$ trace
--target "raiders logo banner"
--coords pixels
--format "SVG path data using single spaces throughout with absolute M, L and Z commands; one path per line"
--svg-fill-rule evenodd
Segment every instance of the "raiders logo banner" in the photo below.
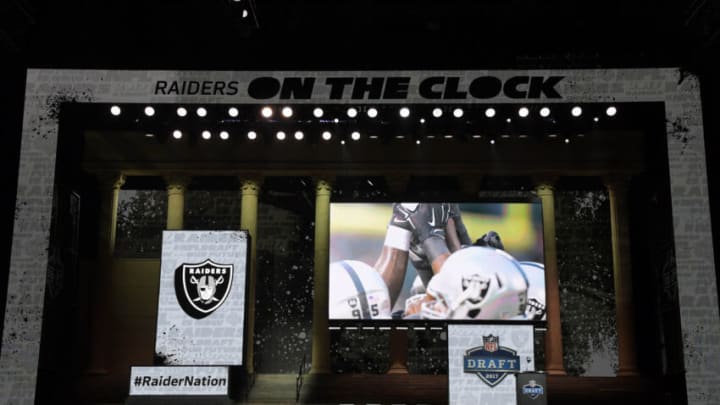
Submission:
M 248 237 L 245 231 L 164 231 L 163 238 L 155 352 L 158 365 L 242 365 L 245 312 L 245 278 L 248 249 Z
M 516 375 L 521 372 L 534 371 L 534 346 L 532 325 L 466 325 L 450 324 L 448 328 L 448 362 L 449 384 L 449 404 L 516 405 Z

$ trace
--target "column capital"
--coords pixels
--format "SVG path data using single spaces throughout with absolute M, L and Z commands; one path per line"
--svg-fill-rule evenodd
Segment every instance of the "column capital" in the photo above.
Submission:
M 330 194 L 332 191 L 332 185 L 331 181 L 327 178 L 314 178 L 315 186 L 316 191 L 318 195 L 325 194 Z
M 262 179 L 258 177 L 241 177 L 239 178 L 241 185 L 241 191 L 242 195 L 256 195 L 259 193 L 262 183 Z
M 610 191 L 621 191 L 626 190 L 629 188 L 631 177 L 630 175 L 622 174 L 615 174 L 611 175 L 603 176 L 602 180 L 606 188 Z
M 97 179 L 100 184 L 101 188 L 108 189 L 113 191 L 118 190 L 124 185 L 126 181 L 126 177 L 123 173 L 119 172 L 100 172 L 95 175 Z
M 187 186 L 190 182 L 192 178 L 189 176 L 170 174 L 171 175 L 162 176 L 166 183 L 167 190 L 169 193 L 176 192 L 180 192 L 184 191 Z
M 552 191 L 555 190 L 555 185 L 558 180 L 558 176 L 546 175 L 537 175 L 532 177 L 532 180 L 536 187 L 538 191 L 545 189 Z

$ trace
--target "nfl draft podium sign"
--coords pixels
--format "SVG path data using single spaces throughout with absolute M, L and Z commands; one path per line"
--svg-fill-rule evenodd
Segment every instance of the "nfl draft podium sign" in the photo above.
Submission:
M 245 311 L 246 273 L 249 239 L 246 231 L 164 231 L 163 235 L 155 351 L 156 366 L 150 367 L 132 367 L 131 374 L 129 403 L 194 403 L 201 398 L 203 403 L 229 403 L 232 392 L 231 376 L 234 367 L 243 365 Z
M 528 324 L 510 325 L 468 325 L 450 324 L 448 328 L 448 353 L 449 405 L 473 404 L 486 405 L 516 405 L 516 374 L 528 371 L 534 371 L 533 326 Z
M 516 375 L 517 382 L 516 386 L 517 390 L 518 405 L 547 405 L 547 379 L 545 374 L 528 372 L 529 373 L 520 373 Z

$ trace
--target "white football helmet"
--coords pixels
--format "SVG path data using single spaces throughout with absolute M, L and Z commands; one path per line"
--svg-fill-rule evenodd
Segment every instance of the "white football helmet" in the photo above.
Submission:
M 331 264 L 329 278 L 329 318 L 336 320 L 373 319 L 391 319 L 390 297 L 387 286 L 381 276 L 374 268 L 363 262 L 354 260 L 343 260 Z
M 536 262 L 522 261 L 520 264 L 526 275 L 529 283 L 528 294 L 528 301 L 525 314 L 528 320 L 546 320 L 546 307 L 545 274 L 544 265 Z
M 473 246 L 456 251 L 445 262 L 440 272 L 433 277 L 427 287 L 427 293 L 433 299 L 422 304 L 422 317 L 428 319 L 473 319 L 493 320 L 524 319 L 526 310 L 528 281 L 521 266 L 512 256 L 501 250 L 493 248 Z

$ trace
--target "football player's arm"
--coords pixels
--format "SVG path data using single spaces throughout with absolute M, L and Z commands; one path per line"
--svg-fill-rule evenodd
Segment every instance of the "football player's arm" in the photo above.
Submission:
M 450 211 L 449 218 L 447 222 L 446 232 L 447 234 L 446 239 L 451 252 L 458 250 L 463 247 L 469 246 L 473 243 L 470 237 L 461 215 L 459 204 L 455 203 L 450 203 Z
M 412 228 L 407 220 L 410 214 L 410 210 L 401 204 L 395 203 L 393 206 L 393 214 L 387 229 L 383 247 L 374 267 L 380 274 L 387 286 L 391 301 L 391 307 L 394 305 L 403 285 L 408 263 L 408 252 L 412 236 Z
M 390 297 L 391 307 L 393 307 L 403 285 L 408 262 L 408 249 L 404 250 L 400 248 L 384 245 L 380 255 L 374 266 L 374 267 L 380 274 L 387 286 Z

